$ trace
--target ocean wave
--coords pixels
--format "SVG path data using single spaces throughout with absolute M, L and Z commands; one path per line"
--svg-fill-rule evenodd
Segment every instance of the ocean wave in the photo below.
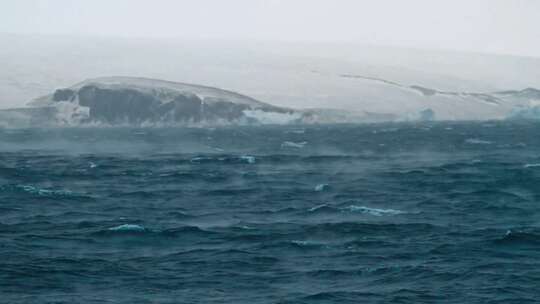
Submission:
M 358 299 L 377 299 L 381 300 L 382 296 L 374 293 L 349 291 L 327 291 L 325 292 L 321 292 L 305 296 L 300 299 L 298 299 L 300 303 L 325 302 L 331 303 L 338 302 L 348 302 L 354 303 L 358 302 Z
M 115 226 L 100 230 L 92 234 L 99 236 L 131 235 L 136 235 L 154 238 L 163 238 L 168 239 L 180 237 L 184 238 L 191 237 L 199 237 L 206 238 L 217 233 L 215 232 L 204 230 L 196 226 L 182 226 L 174 228 L 160 229 L 151 229 L 139 224 L 130 224 L 129 223 Z
M 273 282 L 288 289 L 277 299 L 287 303 L 382 301 L 435 302 L 426 286 L 447 289 L 461 303 L 496 301 L 523 303 L 518 297 L 534 299 L 540 247 L 539 165 L 540 141 L 536 140 L 540 124 L 495 127 L 492 133 L 473 124 L 450 123 L 455 131 L 439 133 L 448 123 L 435 124 L 430 133 L 417 130 L 415 124 L 405 125 L 397 131 L 372 135 L 370 130 L 386 128 L 382 125 L 348 126 L 284 126 L 201 129 L 146 129 L 147 135 L 133 137 L 131 129 L 103 130 L 77 129 L 29 130 L 27 134 L 0 135 L 0 150 L 15 143 L 20 150 L 0 153 L 0 236 L 0 258 L 8 262 L 0 277 L 5 289 L 13 291 L 5 302 L 14 302 L 28 290 L 39 290 L 28 302 L 40 303 L 40 294 L 51 294 L 46 300 L 54 301 L 54 295 L 66 290 L 92 302 L 83 291 L 99 295 L 91 285 L 99 280 L 105 283 L 100 301 L 145 301 L 149 289 L 165 293 L 185 285 L 188 298 L 210 303 L 217 296 L 225 302 L 244 301 L 258 303 L 273 298 L 272 291 L 258 288 Z M 462 278 L 470 285 L 496 280 L 502 287 L 486 288 L 475 293 L 462 292 Z M 527 142 L 527 150 L 498 149 L 497 143 Z M 303 149 L 280 149 L 284 141 L 303 142 L 309 142 Z M 71 138 L 66 153 L 47 150 L 59 147 L 57 138 Z M 492 139 L 493 145 L 470 145 L 463 142 L 467 138 Z M 383 292 L 371 288 L 380 282 L 392 285 Z M 283 133 L 301 127 L 306 129 L 305 134 Z M 372 300 L 354 292 L 376 292 Z M 99 148 L 99 145 L 121 146 L 130 143 L 122 149 Z M 223 282 L 222 291 L 211 290 L 216 282 Z M 126 291 L 114 300 L 115 290 Z M 217 152 L 207 147 L 219 147 L 226 150 Z M 255 164 L 250 164 L 249 156 L 255 157 Z M 139 279 L 142 271 L 147 279 Z
M 240 160 L 250 164 L 254 164 L 256 162 L 256 158 L 254 156 L 244 155 L 239 157 Z
M 286 133 L 293 134 L 305 134 L 305 129 L 292 129 L 290 130 L 286 130 L 285 133 L 288 134 Z
M 300 142 L 285 141 L 281 144 L 281 148 L 283 149 L 290 148 L 296 149 L 300 149 L 304 148 L 304 147 L 307 143 L 306 141 Z
M 190 159 L 190 163 L 196 164 L 207 163 L 231 163 L 236 164 L 240 163 L 255 164 L 256 162 L 256 157 L 251 155 L 229 156 L 225 156 L 222 155 L 218 156 L 200 156 L 194 157 Z
M 302 240 L 291 240 L 290 243 L 301 247 L 317 247 L 326 246 L 324 243 L 312 241 Z
M 484 145 L 489 145 L 494 143 L 491 141 L 481 139 L 473 138 L 469 138 L 465 140 L 465 143 L 469 144 Z
M 180 226 L 182 227 L 170 228 L 155 232 L 162 236 L 167 237 L 179 237 L 177 236 L 185 237 L 189 235 L 191 236 L 208 237 L 217 233 L 217 232 L 210 231 L 202 229 L 196 226 Z
M 74 193 L 68 190 L 55 190 L 40 188 L 34 186 L 26 185 L 17 185 L 16 188 L 20 189 L 26 192 L 33 194 L 37 194 L 41 196 L 70 196 Z
M 387 209 L 371 208 L 363 206 L 349 205 L 351 206 L 344 207 L 340 209 L 344 211 L 358 212 L 372 215 L 376 216 L 391 215 L 397 215 L 406 213 L 403 211 L 392 209 Z
M 195 157 L 189 160 L 191 161 L 189 162 L 194 163 L 200 163 L 204 162 L 213 161 L 214 159 L 215 158 L 207 157 Z
M 380 156 L 370 155 L 346 155 L 334 154 L 306 155 L 284 154 L 268 154 L 263 156 L 257 156 L 257 159 L 260 159 L 266 163 L 284 164 L 285 163 L 294 163 L 317 164 L 315 163 L 326 164 L 335 163 L 345 161 L 357 161 L 376 160 Z
M 406 212 L 399 210 L 392 209 L 388 209 L 372 208 L 364 206 L 350 205 L 343 207 L 335 207 L 328 204 L 322 204 L 314 207 L 309 208 L 308 211 L 311 212 L 321 213 L 330 212 L 355 212 L 377 216 L 393 215 L 397 215 L 406 213 Z
M 532 245 L 536 246 L 540 245 L 540 234 L 534 231 L 526 231 L 512 230 L 508 230 L 503 237 L 495 240 L 495 244 L 508 245 Z
M 10 191 L 21 192 L 39 196 L 46 197 L 89 197 L 85 195 L 68 190 L 56 189 L 40 188 L 36 186 L 28 185 L 5 185 L 0 187 L 0 191 Z
M 132 224 L 123 224 L 121 225 L 109 228 L 107 229 L 110 231 L 119 231 L 138 232 L 142 232 L 147 230 L 146 228 L 140 225 Z
M 330 189 L 330 186 L 327 184 L 319 184 L 315 186 L 314 190 L 317 192 L 321 192 L 326 191 Z
M 333 211 L 339 211 L 338 209 L 331 206 L 327 204 L 322 204 L 308 209 L 309 212 L 316 212 Z

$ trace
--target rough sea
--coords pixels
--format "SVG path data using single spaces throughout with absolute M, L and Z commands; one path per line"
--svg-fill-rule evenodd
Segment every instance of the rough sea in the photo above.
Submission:
M 540 298 L 540 123 L 524 122 L 428 123 L 395 124 L 194 128 L 90 128 L 0 129 L 0 303 L 460 303 L 538 303 Z

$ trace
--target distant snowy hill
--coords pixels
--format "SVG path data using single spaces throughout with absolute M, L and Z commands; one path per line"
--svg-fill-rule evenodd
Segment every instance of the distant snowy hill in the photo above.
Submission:
M 271 106 L 244 95 L 239 94 L 234 92 L 206 86 L 173 82 L 164 80 L 136 77 L 126 77 L 118 76 L 116 77 L 103 77 L 86 80 L 64 90 L 65 95 L 69 89 L 74 94 L 83 88 L 92 86 L 104 90 L 108 89 L 113 90 L 131 90 L 146 94 L 151 94 L 159 96 L 161 102 L 169 102 L 174 100 L 179 94 L 188 97 L 196 97 L 207 104 L 213 104 L 221 101 L 225 101 L 257 108 L 271 107 Z M 57 90 L 54 94 L 48 95 L 34 100 L 28 105 L 47 105 L 58 101 L 69 100 L 62 96 L 62 90 Z
M 9 111 L 28 115 L 31 121 L 47 121 L 51 124 L 62 125 L 71 125 L 90 124 L 125 125 L 195 124 L 257 123 L 269 117 L 274 117 L 285 122 L 289 120 L 297 119 L 302 115 L 292 110 L 267 104 L 237 93 L 210 87 L 154 79 L 131 77 L 105 77 L 87 80 L 70 87 L 57 90 L 53 93 L 36 99 L 29 103 L 29 108 Z M 49 118 L 35 119 L 35 115 Z M 41 114 L 38 109 L 42 109 Z
M 211 87 L 138 77 L 104 77 L 86 80 L 68 88 L 57 89 L 51 94 L 37 98 L 30 102 L 28 107 L 0 110 L 0 126 L 80 126 L 84 125 L 105 126 L 171 126 L 175 125 L 190 126 L 210 126 L 236 124 L 276 124 L 311 123 L 377 122 L 399 120 L 397 116 L 377 113 L 346 111 L 337 109 L 296 109 L 274 106 L 234 92 Z

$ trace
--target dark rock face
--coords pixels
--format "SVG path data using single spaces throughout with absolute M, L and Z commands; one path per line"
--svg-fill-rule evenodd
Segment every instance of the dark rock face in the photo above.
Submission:
M 195 122 L 220 120 L 227 121 L 233 121 L 242 118 L 244 110 L 249 109 L 246 105 L 229 102 L 223 100 L 206 103 L 195 95 L 176 95 L 172 101 L 163 103 L 158 96 L 133 89 L 110 89 L 89 85 L 81 88 L 75 93 L 70 90 L 57 90 L 55 95 L 61 95 L 62 99 L 71 93 L 78 95 L 79 105 L 89 108 L 89 120 L 103 122 L 112 124 L 119 123 L 139 124 L 145 122 Z
M 231 121 L 236 120 L 240 118 L 244 115 L 243 111 L 249 108 L 244 105 L 231 103 L 224 101 L 219 101 L 212 104 L 204 105 L 203 107 L 203 111 L 202 115 L 205 120 L 211 120 L 222 119 L 227 121 Z
M 160 103 L 155 97 L 134 90 L 126 89 L 102 89 L 95 86 L 84 86 L 78 91 L 79 105 L 90 108 L 90 120 L 111 123 L 118 123 L 122 122 L 133 123 L 139 123 L 148 120 L 153 120 L 155 116 Z
M 191 84 L 171 82 L 163 80 L 132 77 L 103 77 L 87 80 L 68 88 L 56 90 L 53 94 L 37 98 L 30 104 L 35 108 L 51 108 L 51 114 L 46 115 L 50 124 L 75 125 L 90 123 L 102 123 L 113 125 L 187 125 L 200 123 L 204 125 L 220 125 L 232 123 L 272 123 L 298 119 L 304 112 L 271 105 L 238 93 L 217 88 Z M 25 115 L 35 115 L 29 111 L 23 111 Z
M 168 103 L 161 105 L 157 108 L 157 113 L 158 117 L 162 117 L 166 121 L 171 121 L 175 122 L 188 121 L 198 122 L 202 120 L 202 101 L 195 96 L 177 96 L 174 100 Z
M 75 95 L 75 91 L 74 91 L 70 89 L 59 89 L 55 91 L 52 98 L 53 98 L 53 101 L 64 101 L 71 100 L 73 99 Z

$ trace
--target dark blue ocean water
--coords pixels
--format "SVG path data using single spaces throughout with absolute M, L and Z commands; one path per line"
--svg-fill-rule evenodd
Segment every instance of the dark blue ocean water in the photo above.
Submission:
M 494 122 L 488 123 L 449 123 L 307 126 L 150 129 L 108 128 L 0 129 L 0 303 L 537 303 L 540 295 L 540 123 Z

